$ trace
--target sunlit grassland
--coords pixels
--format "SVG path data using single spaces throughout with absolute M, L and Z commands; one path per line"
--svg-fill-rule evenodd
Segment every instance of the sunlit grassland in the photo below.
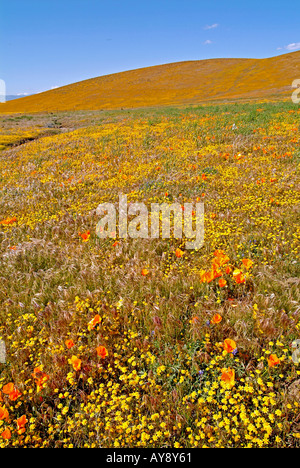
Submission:
M 0 366 L 0 447 L 295 447 L 299 442 L 300 369 L 292 357 L 292 342 L 300 338 L 299 272 L 299 109 L 294 104 L 277 102 L 147 110 L 34 114 L 30 116 L 1 116 L 0 144 L 11 146 L 0 153 L 0 334 L 7 346 L 7 363 Z M 203 201 L 205 208 L 205 243 L 199 251 L 187 251 L 182 240 L 100 239 L 96 236 L 97 206 L 104 202 L 118 203 L 119 194 L 127 194 L 129 202 L 160 203 Z M 218 274 L 207 282 L 207 275 L 217 260 Z M 223 345 L 228 338 L 237 345 L 234 354 Z M 100 345 L 108 351 L 107 357 L 99 351 Z M 23 142 L 25 134 L 34 141 Z

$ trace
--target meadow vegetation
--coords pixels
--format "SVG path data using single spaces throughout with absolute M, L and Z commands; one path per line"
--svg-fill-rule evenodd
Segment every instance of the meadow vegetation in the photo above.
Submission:
M 300 337 L 299 270 L 299 107 L 289 102 L 264 102 L 177 108 L 112 111 L 89 111 L 1 116 L 0 160 L 0 336 L 7 348 L 7 362 L 0 365 L 0 447 L 60 448 L 85 447 L 234 447 L 298 447 L 300 439 L 300 353 L 295 343 Z M 183 239 L 118 239 L 99 239 L 96 234 L 96 207 L 103 202 L 117 203 L 120 193 L 127 194 L 129 202 L 159 203 L 170 202 L 205 202 L 205 242 L 201 250 L 187 251 Z

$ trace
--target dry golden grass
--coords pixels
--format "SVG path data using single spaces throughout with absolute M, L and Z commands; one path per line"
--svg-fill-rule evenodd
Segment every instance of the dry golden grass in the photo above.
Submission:
M 6 103 L 0 106 L 1 113 L 13 113 L 76 110 L 103 109 L 138 108 L 153 106 L 167 106 L 196 104 L 207 101 L 234 100 L 286 96 L 291 93 L 291 86 L 293 81 L 300 77 L 300 51 L 280 56 L 266 59 L 217 59 L 176 63 L 135 70 L 91 79 Z

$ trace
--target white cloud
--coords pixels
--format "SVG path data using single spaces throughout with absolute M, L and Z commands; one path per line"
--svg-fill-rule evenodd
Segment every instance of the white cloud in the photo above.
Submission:
M 211 40 L 207 40 L 202 44 L 207 45 L 212 44 L 212 41 Z
M 205 26 L 204 28 L 205 30 L 209 30 L 217 28 L 217 27 L 220 25 L 216 23 L 214 24 Z
M 277 48 L 277 50 L 285 50 L 292 51 L 299 50 L 300 48 L 300 42 L 296 43 L 292 43 L 286 46 Z

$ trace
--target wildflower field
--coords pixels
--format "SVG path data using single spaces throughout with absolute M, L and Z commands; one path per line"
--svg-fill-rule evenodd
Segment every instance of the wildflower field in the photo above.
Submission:
M 139 447 L 208 448 L 300 447 L 300 366 L 299 217 L 300 109 L 289 102 L 254 102 L 196 107 L 113 111 L 85 111 L 44 114 L 0 116 L 0 337 L 6 345 L 6 358 L 0 362 L 0 447 L 49 448 Z M 98 204 L 108 202 L 117 203 L 120 193 L 127 194 L 129 202 L 160 203 L 204 202 L 205 211 L 205 240 L 201 250 L 187 250 L 183 239 L 119 239 L 100 239 L 96 234 Z

